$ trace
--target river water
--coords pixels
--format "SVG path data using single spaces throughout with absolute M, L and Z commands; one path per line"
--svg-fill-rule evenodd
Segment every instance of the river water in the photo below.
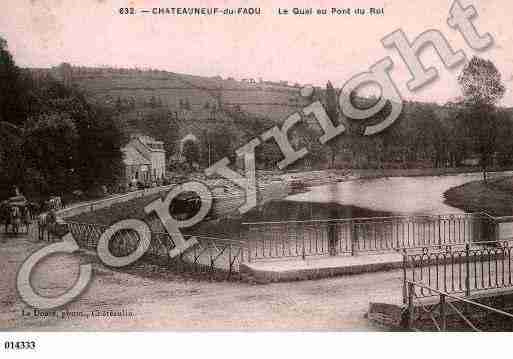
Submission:
M 444 203 L 444 192 L 453 187 L 473 181 L 482 180 L 482 173 L 464 173 L 454 175 L 411 177 L 397 177 L 370 179 L 364 179 L 337 183 L 310 188 L 309 192 L 289 196 L 286 200 L 296 202 L 323 203 L 336 203 L 346 206 L 352 206 L 369 209 L 375 211 L 392 213 L 396 215 L 434 215 L 454 213 L 463 213 L 463 211 Z M 513 226 L 505 223 L 501 228 L 501 238 L 508 237 L 513 233 Z M 499 178 L 513 175 L 513 171 L 490 173 L 490 178 Z
M 337 183 L 310 188 L 309 192 L 289 196 L 286 200 L 293 201 L 319 203 L 338 203 L 342 205 L 360 207 L 385 212 L 389 212 L 399 215 L 434 215 L 452 213 L 462 213 L 464 211 L 445 204 L 443 193 L 451 188 L 465 183 L 482 179 L 482 173 L 466 173 L 462 174 L 437 176 L 409 177 L 397 177 L 357 180 Z M 490 178 L 504 177 L 513 175 L 513 172 L 500 172 L 490 173 Z

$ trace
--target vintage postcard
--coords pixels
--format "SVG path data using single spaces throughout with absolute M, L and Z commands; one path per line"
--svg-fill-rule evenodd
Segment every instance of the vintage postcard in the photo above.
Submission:
M 513 331 L 513 68 L 511 18 L 513 7 L 509 1 L 447 0 L 252 1 L 86 0 L 4 0 L 0 23 L 0 332 L 279 331 Z M 1 342 L 4 352 L 37 350 L 37 340 Z

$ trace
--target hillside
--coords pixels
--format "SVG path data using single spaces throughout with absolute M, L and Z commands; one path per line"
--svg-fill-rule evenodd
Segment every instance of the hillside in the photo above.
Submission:
M 127 139 L 134 132 L 147 134 L 165 142 L 169 158 L 176 155 L 182 138 L 191 135 L 198 139 L 204 147 L 209 145 L 210 149 L 202 149 L 203 165 L 207 162 L 204 158 L 209 157 L 209 163 L 233 153 L 234 149 L 277 123 L 281 123 L 286 116 L 305 106 L 308 100 L 300 97 L 300 84 L 291 86 L 284 82 L 280 83 L 249 79 L 239 81 L 217 77 L 204 77 L 154 70 L 75 67 L 65 64 L 49 69 L 28 69 L 34 78 L 43 78 L 48 75 L 84 92 L 90 100 L 99 104 L 116 108 L 119 114 L 118 124 Z M 271 152 L 277 153 L 277 148 L 272 148 Z
M 169 158 L 175 156 L 180 149 L 180 139 L 190 135 L 197 138 L 201 146 L 202 166 L 228 155 L 232 156 L 236 148 L 275 124 L 281 123 L 289 115 L 301 109 L 317 98 L 326 104 L 326 90 L 317 87 L 312 98 L 303 98 L 300 94 L 300 85 L 249 79 L 239 81 L 229 78 L 196 76 L 156 70 L 75 67 L 63 64 L 50 69 L 29 69 L 34 77 L 51 75 L 68 85 L 83 90 L 91 100 L 117 109 L 119 126 L 127 137 L 134 132 L 142 132 L 165 142 Z M 351 121 L 349 136 L 341 136 L 320 149 L 317 139 L 321 130 L 313 119 L 295 129 L 290 137 L 295 146 L 307 145 L 313 149 L 304 163 L 297 163 L 296 169 L 333 167 L 372 168 L 387 166 L 406 168 L 433 166 L 456 166 L 463 158 L 453 140 L 459 132 L 454 121 L 460 105 L 451 103 L 443 106 L 433 103 L 405 101 L 400 117 L 393 126 L 381 135 L 369 138 L 361 136 L 363 127 L 367 124 L 380 122 L 387 113 L 386 108 L 367 121 Z M 274 142 L 269 141 L 257 152 L 257 160 L 261 168 L 271 168 L 282 157 Z M 374 99 L 356 97 L 356 101 L 363 107 L 373 106 Z
M 33 71 L 47 72 L 69 85 L 76 86 L 85 91 L 96 100 L 107 103 L 114 103 L 118 100 L 129 102 L 135 101 L 137 106 L 149 103 L 152 99 L 156 99 L 158 103 L 172 110 L 183 110 L 182 101 L 187 103 L 191 110 L 202 109 L 206 106 L 214 106 L 220 102 L 225 106 L 234 108 L 238 107 L 245 112 L 267 117 L 275 121 L 280 120 L 300 107 L 303 101 L 299 95 L 300 85 L 290 86 L 284 82 L 280 83 L 249 79 L 239 81 L 218 77 L 203 77 L 156 70 L 147 70 L 74 67 L 64 64 L 47 70 L 43 69 Z

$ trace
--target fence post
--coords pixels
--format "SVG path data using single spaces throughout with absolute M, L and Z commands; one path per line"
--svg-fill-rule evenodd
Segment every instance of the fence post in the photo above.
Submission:
M 466 242 L 465 247 L 465 263 L 466 267 L 465 284 L 465 294 L 467 297 L 470 296 L 470 244 Z
M 440 327 L 441 331 L 446 331 L 446 295 L 444 294 L 440 294 Z
M 414 284 L 410 282 L 408 284 L 408 329 L 413 329 L 414 323 L 415 318 L 414 313 L 415 310 L 413 301 L 414 297 Z
M 301 238 L 302 242 L 301 247 L 302 255 L 302 259 L 305 260 L 306 258 L 305 240 L 305 231 L 304 224 L 301 228 L 303 229 L 298 231 L 297 227 L 296 229 L 296 233 L 302 233 L 301 234 Z
M 249 239 L 248 237 L 247 240 L 248 242 L 243 242 L 242 229 L 240 225 L 238 228 L 238 237 L 240 249 L 240 254 L 241 258 L 240 260 L 242 264 L 244 261 L 244 250 L 247 244 L 249 247 Z M 249 237 L 249 233 L 248 236 Z
M 355 242 L 357 239 L 356 231 L 356 227 L 355 223 L 353 219 L 351 219 L 350 222 L 350 231 L 351 249 L 351 256 L 353 256 L 355 255 L 356 247 L 356 242 Z
M 228 246 L 229 252 L 229 272 L 227 276 L 227 279 L 229 279 L 233 271 L 233 265 L 234 261 L 232 264 L 232 246 L 231 242 Z
M 336 253 L 337 243 L 336 222 L 329 222 L 327 223 L 328 227 L 328 240 L 329 252 L 330 256 L 334 256 L 338 253 Z
M 438 219 L 438 242 L 440 248 L 442 244 L 441 227 L 441 217 L 439 214 Z
M 403 289 L 402 287 L 403 295 L 403 304 L 406 304 L 407 302 L 407 282 L 406 284 L 407 278 L 406 280 L 407 274 L 407 268 L 406 270 L 407 264 L 407 254 L 406 249 L 403 249 L 403 274 Z

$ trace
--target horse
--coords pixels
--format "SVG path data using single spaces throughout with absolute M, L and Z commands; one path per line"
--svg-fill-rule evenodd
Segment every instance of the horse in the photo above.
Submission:
M 25 227 L 27 235 L 29 232 L 29 227 L 32 222 L 33 217 L 32 215 L 32 211 L 31 211 L 29 206 L 28 205 L 26 206 L 21 207 L 21 222 L 24 227 Z
M 18 233 L 22 224 L 22 211 L 20 207 L 16 206 L 11 206 L 10 217 L 11 215 L 11 225 L 14 233 Z
M 4 225 L 5 229 L 5 233 L 7 233 L 11 220 L 10 212 L 10 208 L 9 204 L 5 201 L 0 203 L 0 223 Z
M 18 233 L 21 226 L 23 222 L 22 219 L 22 211 L 20 207 L 11 205 L 7 203 L 3 203 L 0 207 L 0 216 L 1 220 L 4 225 L 5 229 L 5 233 L 9 233 L 9 226 L 12 233 Z

